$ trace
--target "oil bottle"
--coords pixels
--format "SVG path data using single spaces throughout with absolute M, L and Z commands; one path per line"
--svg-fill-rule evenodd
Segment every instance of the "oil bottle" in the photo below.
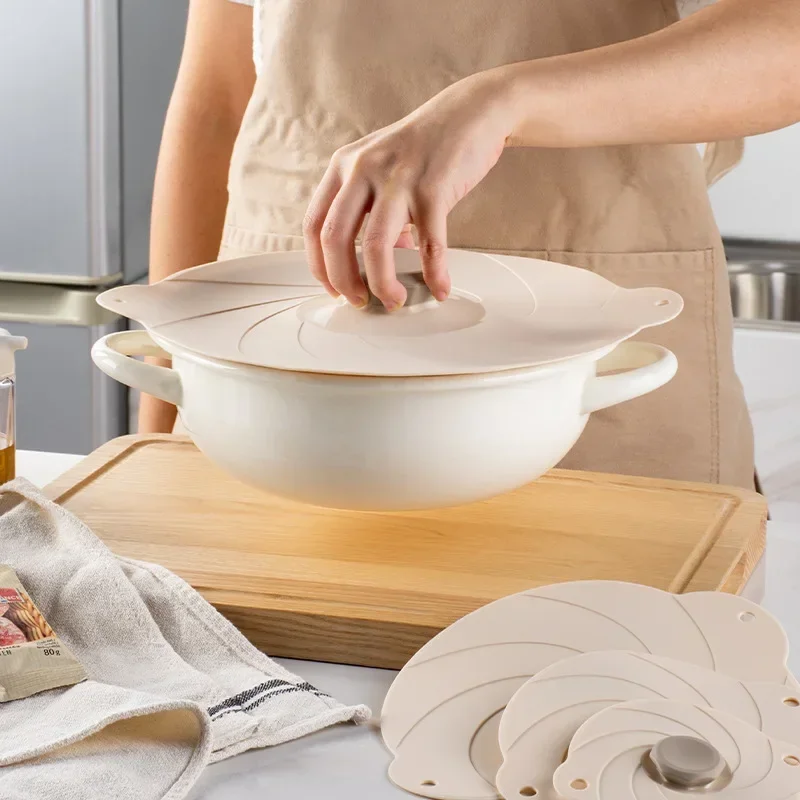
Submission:
M 15 351 L 27 348 L 27 338 L 18 336 L 13 336 L 6 330 L 0 328 L 0 485 L 15 477 Z

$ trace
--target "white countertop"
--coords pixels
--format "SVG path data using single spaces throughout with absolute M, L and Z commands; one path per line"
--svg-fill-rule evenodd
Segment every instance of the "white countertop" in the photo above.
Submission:
M 191 800 L 256 800 L 294 798 L 324 798 L 328 800 L 387 800 L 410 797 L 390 783 L 386 776 L 389 758 L 375 726 L 340 726 L 281 746 L 249 752 L 209 767 L 191 794 Z M 790 663 L 795 674 L 800 674 L 800 619 L 796 613 L 800 596 L 800 503 L 782 501 L 774 505 L 773 520 L 768 525 L 768 544 L 765 568 L 766 590 L 763 605 L 779 619 L 787 631 L 794 653 Z M 394 673 L 389 671 L 318 663 L 279 660 L 290 670 L 347 704 L 366 703 L 378 714 Z M 42 487 L 79 460 L 78 456 L 20 452 L 18 456 L 18 473 Z

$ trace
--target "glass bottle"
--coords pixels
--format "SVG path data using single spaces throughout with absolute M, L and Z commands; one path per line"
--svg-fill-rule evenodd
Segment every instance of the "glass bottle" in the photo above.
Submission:
M 0 485 L 15 478 L 15 351 L 27 348 L 27 341 L 24 337 L 14 336 L 4 329 L 0 329 Z

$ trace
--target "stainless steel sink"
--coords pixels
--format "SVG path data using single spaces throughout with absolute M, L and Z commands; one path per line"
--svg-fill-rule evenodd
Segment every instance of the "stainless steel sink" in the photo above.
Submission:
M 787 324 L 800 323 L 800 250 L 783 245 L 726 245 L 730 285 L 734 317 L 739 321 Z

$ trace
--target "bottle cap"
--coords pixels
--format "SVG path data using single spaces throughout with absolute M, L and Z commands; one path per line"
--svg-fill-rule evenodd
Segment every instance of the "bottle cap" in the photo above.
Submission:
M 13 376 L 15 372 L 15 351 L 27 348 L 28 340 L 24 337 L 11 335 L 7 330 L 0 328 L 0 379 Z

